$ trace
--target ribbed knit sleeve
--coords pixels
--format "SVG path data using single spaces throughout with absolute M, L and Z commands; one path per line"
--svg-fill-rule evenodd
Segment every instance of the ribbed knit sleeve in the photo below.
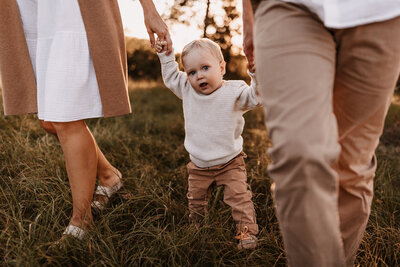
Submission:
M 166 87 L 170 89 L 175 95 L 182 99 L 183 94 L 183 90 L 187 90 L 191 87 L 187 78 L 186 73 L 178 70 L 178 64 L 175 60 L 174 52 L 167 56 L 166 53 L 167 52 L 159 53 L 158 54 L 160 60 L 163 80 Z
M 254 73 L 248 72 L 251 78 L 251 85 L 249 86 L 245 83 L 244 83 L 240 86 L 241 92 L 238 99 L 237 103 L 240 109 L 245 110 L 249 110 L 261 105 L 261 104 L 257 89 L 257 83 L 256 78 Z

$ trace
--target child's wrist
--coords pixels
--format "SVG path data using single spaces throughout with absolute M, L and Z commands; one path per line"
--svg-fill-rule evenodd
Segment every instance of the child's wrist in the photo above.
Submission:
M 168 51 L 158 52 L 157 54 L 159 57 L 161 63 L 166 63 L 171 61 L 175 61 L 174 49 L 173 51 L 172 49 L 172 52 L 168 55 L 165 53 Z
M 252 71 L 248 69 L 247 72 L 252 78 L 255 78 L 256 74 L 255 71 Z

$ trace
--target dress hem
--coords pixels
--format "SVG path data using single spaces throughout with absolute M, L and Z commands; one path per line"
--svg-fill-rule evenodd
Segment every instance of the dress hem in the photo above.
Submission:
M 81 120 L 87 119 L 98 118 L 103 118 L 104 116 L 103 114 L 99 115 L 83 115 L 75 116 L 67 118 L 54 118 L 46 116 L 43 116 L 43 114 L 38 114 L 38 117 L 40 120 L 54 122 L 69 122 Z M 45 117 L 47 118 L 44 118 Z

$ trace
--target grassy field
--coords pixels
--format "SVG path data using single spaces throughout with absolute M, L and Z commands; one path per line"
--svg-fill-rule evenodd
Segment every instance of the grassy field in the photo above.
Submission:
M 189 224 L 186 195 L 187 182 L 186 165 L 189 160 L 183 145 L 184 127 L 181 102 L 166 89 L 155 86 L 151 88 L 144 88 L 130 92 L 134 114 L 115 118 L 89 120 L 88 124 L 105 155 L 124 175 L 124 189 L 113 198 L 108 208 L 101 214 L 95 215 L 95 224 L 89 239 L 83 242 L 73 241 L 63 250 L 48 250 L 49 245 L 60 237 L 68 222 L 72 212 L 71 198 L 61 149 L 56 139 L 42 131 L 35 116 L 0 117 L 0 266 L 36 266 L 40 265 L 61 266 L 212 266 L 285 266 L 285 259 L 283 247 L 269 189 L 270 183 L 266 170 L 269 161 L 265 153 L 270 144 L 263 123 L 263 114 L 261 108 L 245 114 L 246 124 L 243 136 L 245 141 L 244 149 L 248 156 L 247 162 L 248 180 L 253 190 L 257 216 L 260 227 L 260 246 L 254 251 L 239 251 L 235 249 L 234 236 L 234 227 L 229 207 L 222 202 L 223 189 L 217 187 L 210 202 L 210 215 L 198 230 Z M 391 108 L 382 142 L 378 150 L 379 165 L 376 178 L 376 191 L 371 218 L 357 258 L 359 266 L 400 266 L 400 166 L 399 162 L 400 144 L 400 106 L 394 104 Z

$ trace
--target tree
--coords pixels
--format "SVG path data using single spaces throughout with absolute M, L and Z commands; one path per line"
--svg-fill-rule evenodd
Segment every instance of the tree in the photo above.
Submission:
M 227 76 L 232 76 L 236 71 L 237 65 L 233 66 L 231 59 L 233 55 L 232 46 L 233 48 L 232 39 L 233 34 L 241 34 L 239 26 L 232 23 L 239 18 L 239 14 L 236 8 L 237 0 L 224 0 L 222 8 L 225 15 L 222 16 L 222 23 L 218 23 L 216 20 L 218 17 L 207 12 L 204 21 L 204 32 L 203 37 L 208 38 L 214 41 L 220 45 L 225 61 L 228 62 L 227 69 Z M 207 10 L 209 10 L 210 0 L 208 0 Z
M 233 78 L 242 78 L 245 73 L 243 70 L 243 63 L 244 57 L 233 52 L 232 36 L 235 35 L 241 34 L 241 28 L 240 15 L 236 7 L 239 1 L 235 0 L 213 1 L 209 0 L 175 0 L 173 5 L 168 13 L 164 15 L 165 20 L 171 24 L 178 23 L 182 23 L 188 25 L 191 23 L 197 23 L 199 27 L 203 32 L 203 36 L 212 40 L 219 44 L 226 62 L 227 62 L 227 72 L 226 77 L 230 79 Z

